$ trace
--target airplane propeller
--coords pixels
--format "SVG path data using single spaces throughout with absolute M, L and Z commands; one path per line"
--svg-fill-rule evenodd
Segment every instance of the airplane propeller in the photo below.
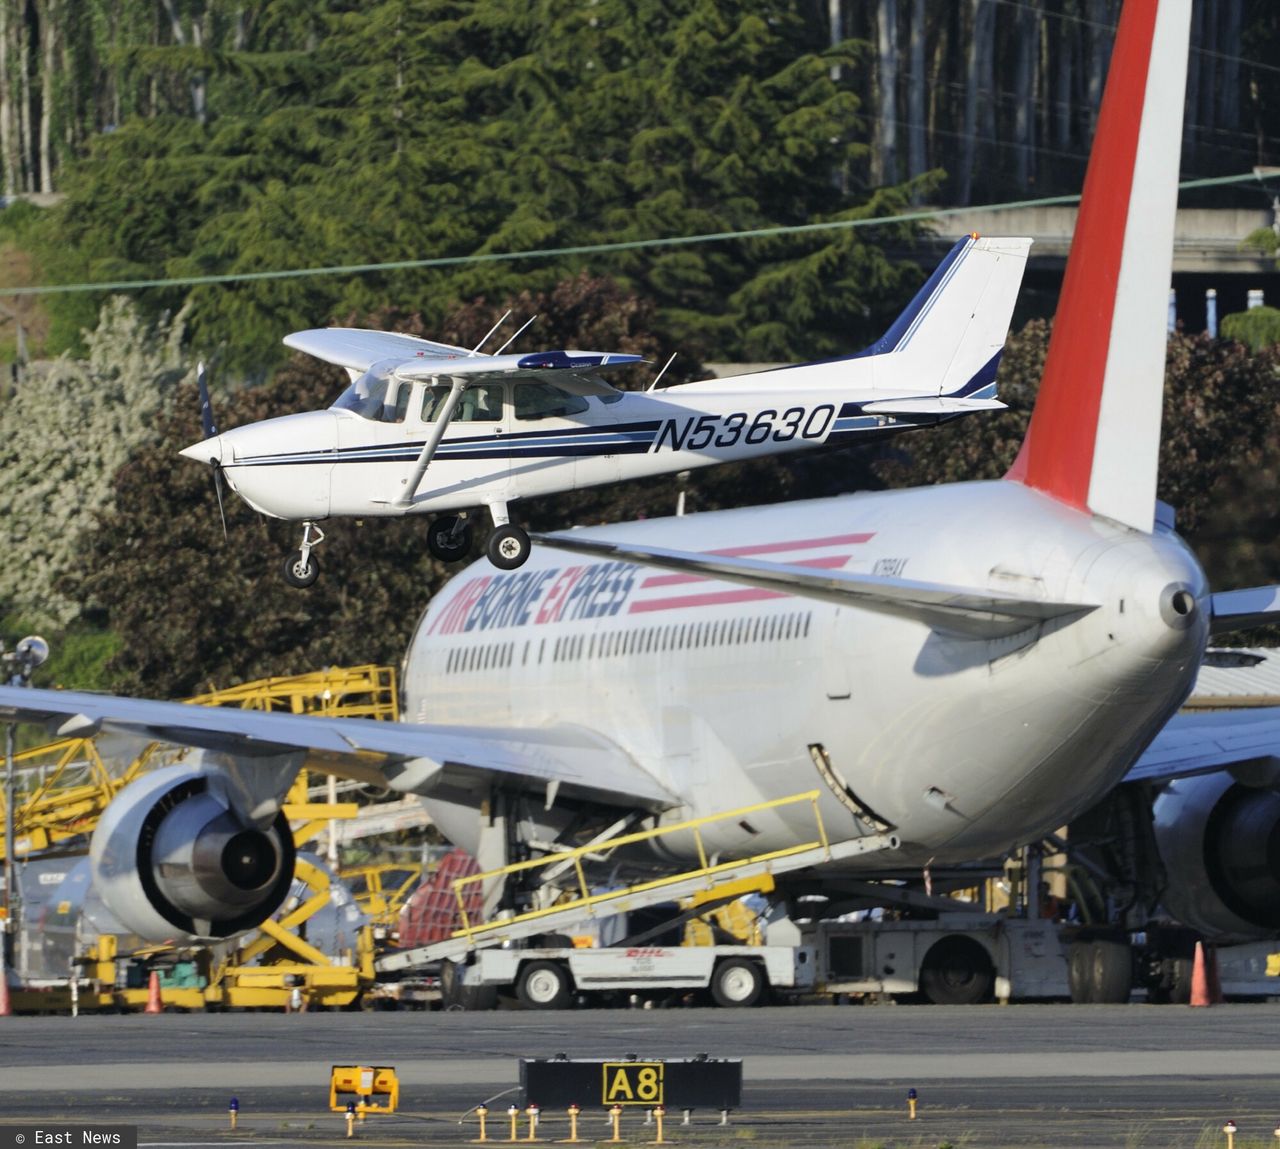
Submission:
M 218 433 L 213 413 L 207 382 L 205 365 L 202 359 L 197 366 L 197 384 L 201 407 L 201 419 L 205 440 L 216 437 Z M 214 458 L 209 461 L 213 469 L 215 489 L 225 542 L 228 538 L 227 523 L 224 506 L 222 469 L 219 459 Z

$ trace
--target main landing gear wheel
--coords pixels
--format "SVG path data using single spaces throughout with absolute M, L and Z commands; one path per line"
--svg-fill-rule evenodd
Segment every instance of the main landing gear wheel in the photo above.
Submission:
M 513 570 L 523 565 L 527 560 L 531 552 L 531 541 L 527 533 L 521 528 L 510 523 L 496 529 L 490 537 L 487 550 L 490 561 L 494 566 L 504 570 Z
M 435 558 L 445 562 L 455 562 L 465 558 L 470 549 L 472 538 L 472 530 L 469 522 L 457 516 L 443 516 L 431 521 L 427 531 L 427 542 L 429 551 Z
M 980 944 L 970 938 L 952 936 L 944 938 L 934 945 L 927 954 L 919 978 L 920 989 L 929 1002 L 942 1005 L 961 1005 L 974 1004 L 986 999 L 992 988 L 994 973 L 989 956 Z
M 520 974 L 517 986 L 517 995 L 521 1003 L 528 1008 L 544 1010 L 563 1009 L 570 1005 L 572 998 L 572 989 L 568 970 L 558 962 L 536 961 L 525 966 Z
M 283 578 L 292 586 L 299 589 L 307 589 L 315 583 L 319 575 L 318 563 L 314 555 L 305 555 L 301 549 L 290 553 L 285 557 L 282 568 Z

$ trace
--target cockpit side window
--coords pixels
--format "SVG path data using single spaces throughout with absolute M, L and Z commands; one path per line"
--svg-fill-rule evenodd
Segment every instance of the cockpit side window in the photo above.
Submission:
M 502 419 L 503 387 L 500 383 L 470 386 L 463 393 L 453 415 L 453 421 L 476 422 L 494 422 Z M 421 417 L 423 422 L 433 423 L 438 419 L 451 388 L 446 384 L 436 384 L 424 389 Z
M 590 408 L 586 400 L 548 383 L 516 383 L 514 391 L 515 417 L 521 420 L 535 420 L 554 417 L 563 417 L 585 413 Z

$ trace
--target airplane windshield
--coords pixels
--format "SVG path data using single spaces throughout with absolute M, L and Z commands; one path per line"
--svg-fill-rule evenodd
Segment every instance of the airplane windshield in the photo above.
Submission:
M 375 364 L 347 388 L 333 404 L 334 408 L 349 410 L 366 419 L 384 422 L 402 422 L 405 416 L 412 386 L 410 382 L 397 380 L 394 376 L 394 365 Z

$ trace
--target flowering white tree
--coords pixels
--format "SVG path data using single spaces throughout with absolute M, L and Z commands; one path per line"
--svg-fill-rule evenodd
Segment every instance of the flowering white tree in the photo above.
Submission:
M 80 606 L 59 591 L 59 579 L 81 560 L 80 537 L 100 512 L 114 507 L 113 477 L 132 449 L 153 437 L 155 422 L 178 384 L 195 373 L 182 356 L 184 314 L 152 324 L 142 317 L 132 300 L 117 295 L 103 305 L 96 330 L 85 335 L 88 359 L 61 358 L 32 366 L 0 408 L 0 613 L 20 616 L 27 625 L 59 628 L 76 618 Z

